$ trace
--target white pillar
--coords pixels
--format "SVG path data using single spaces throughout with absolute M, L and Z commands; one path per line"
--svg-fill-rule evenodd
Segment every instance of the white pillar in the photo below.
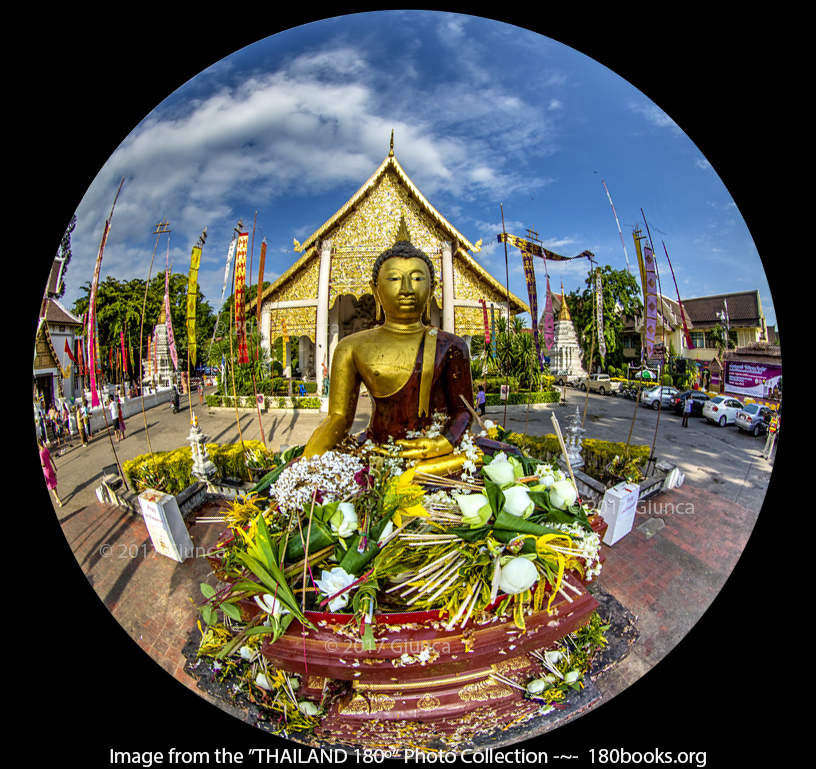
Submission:
M 291 344 L 291 342 L 287 341 L 284 346 L 284 353 L 285 365 L 283 371 L 283 376 L 286 378 L 291 378 L 292 376 Z
M 442 254 L 442 296 L 443 300 L 442 315 L 442 329 L 447 332 L 451 333 L 455 333 L 454 325 L 454 296 L 452 251 L 452 247 L 450 241 L 445 241 L 441 242 Z
M 311 341 L 309 337 L 305 335 L 299 336 L 299 367 L 304 378 L 309 376 L 312 374 L 311 357 Z
M 315 367 L 318 393 L 322 393 L 323 385 L 323 370 L 322 366 L 325 360 L 328 372 L 330 375 L 328 352 L 328 342 L 329 286 L 331 259 L 331 240 L 325 240 L 320 245 L 320 256 L 316 318 L 315 351 Z
M 430 303 L 430 324 L 438 328 L 440 327 L 440 313 L 438 305 L 436 302 L 434 297 L 432 296 L 429 301 Z
M 260 330 L 261 336 L 261 347 L 269 353 L 270 361 L 272 356 L 271 351 L 271 305 L 267 302 L 262 306 Z
M 331 363 L 336 348 L 339 341 L 339 327 L 341 316 L 341 310 L 343 302 L 343 296 L 338 296 L 329 311 L 328 332 L 328 355 L 327 366 L 330 373 L 331 367 Z

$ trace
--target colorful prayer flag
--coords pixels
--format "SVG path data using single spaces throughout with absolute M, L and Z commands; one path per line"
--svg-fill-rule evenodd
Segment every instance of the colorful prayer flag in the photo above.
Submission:
M 247 344 L 245 309 L 246 267 L 246 258 L 249 233 L 239 233 L 235 269 L 234 302 L 235 300 L 235 320 L 237 329 L 238 345 L 238 364 L 244 364 L 249 362 Z
M 599 341 L 599 351 L 602 363 L 604 363 L 606 354 L 606 343 L 604 333 L 603 304 L 602 277 L 600 268 L 597 268 L 596 273 L 595 299 L 596 301 L 596 324 Z
M 526 241 L 519 241 L 526 246 L 522 250 L 523 263 L 528 292 L 534 341 L 540 370 L 543 370 L 544 364 L 540 346 L 538 320 L 537 301 L 537 291 L 535 279 L 533 260 L 533 253 L 527 249 L 527 245 L 535 245 L 530 244 Z
M 188 285 L 187 302 L 187 323 L 188 351 L 189 361 L 191 365 L 196 365 L 196 339 L 195 332 L 197 289 L 197 275 L 200 264 L 201 254 L 202 249 L 197 244 L 192 250 Z

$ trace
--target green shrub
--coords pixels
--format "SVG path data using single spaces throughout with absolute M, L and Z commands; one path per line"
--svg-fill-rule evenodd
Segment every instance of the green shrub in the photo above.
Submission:
M 559 401 L 560 395 L 559 391 L 536 392 L 529 393 L 525 392 L 514 392 L 510 391 L 507 401 L 507 405 L 526 405 L 528 402 L 532 404 L 547 403 L 554 403 Z M 490 393 L 486 395 L 486 405 L 491 406 L 499 406 L 504 404 L 499 394 Z

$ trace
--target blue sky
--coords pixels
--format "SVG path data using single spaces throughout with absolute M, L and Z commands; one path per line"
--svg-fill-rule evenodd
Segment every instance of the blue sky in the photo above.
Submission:
M 218 307 L 229 240 L 239 217 L 250 227 L 257 210 L 254 268 L 257 272 L 260 237 L 268 240 L 265 278 L 272 281 L 294 262 L 293 239 L 304 240 L 354 194 L 387 155 L 392 128 L 395 132 L 395 153 L 404 170 L 433 205 L 472 242 L 483 239 L 483 250 L 473 257 L 504 283 L 504 249 L 496 241 L 503 206 L 507 230 L 519 236 L 534 227 L 547 248 L 571 257 L 589 248 L 599 263 L 625 268 L 624 250 L 602 180 L 606 182 L 620 221 L 629 262 L 636 269 L 632 227 L 647 216 L 658 255 L 664 294 L 675 296 L 661 243 L 669 250 L 682 298 L 758 289 L 769 326 L 777 321 L 765 273 L 751 233 L 716 170 L 673 119 L 629 83 L 590 57 L 542 35 L 497 21 L 443 13 L 412 11 L 353 15 L 315 22 L 259 41 L 214 64 L 164 100 L 137 125 L 107 161 L 79 203 L 64 305 L 70 306 L 84 281 L 91 279 L 102 230 L 121 177 L 125 176 L 100 274 L 123 280 L 147 277 L 156 224 L 166 217 L 171 225 L 170 250 L 174 271 L 187 272 L 191 247 L 206 225 L 208 236 L 198 280 L 207 300 Z M 566 291 L 583 288 L 588 264 L 580 261 L 548 265 L 553 290 L 563 281 Z M 519 252 L 510 248 L 510 289 L 527 299 Z M 544 306 L 545 274 L 536 260 L 540 309 Z M 166 236 L 160 242 L 153 273 L 164 268 Z

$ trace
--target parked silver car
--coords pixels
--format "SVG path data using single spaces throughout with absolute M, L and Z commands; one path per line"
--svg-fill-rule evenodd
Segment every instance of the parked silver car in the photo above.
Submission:
M 675 387 L 665 385 L 651 388 L 641 393 L 640 404 L 658 411 L 661 407 L 668 408 L 672 407 L 673 400 L 679 392 Z
M 756 403 L 747 404 L 736 414 L 736 423 L 740 430 L 744 432 L 751 432 L 755 437 L 766 432 L 768 423 L 765 419 L 766 414 L 770 414 L 771 410 L 766 406 Z

